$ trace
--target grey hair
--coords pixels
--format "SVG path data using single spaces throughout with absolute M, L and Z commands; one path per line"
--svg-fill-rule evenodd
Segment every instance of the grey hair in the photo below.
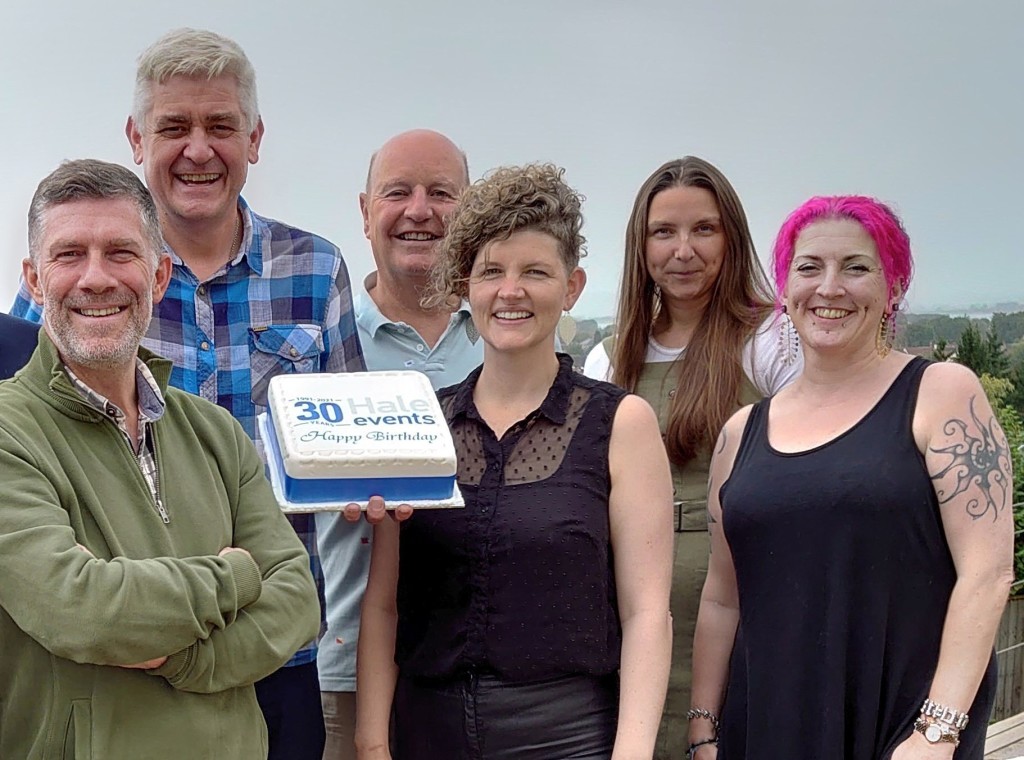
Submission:
M 160 84 L 175 76 L 213 78 L 223 75 L 232 75 L 237 82 L 240 107 L 247 124 L 247 131 L 252 132 L 256 127 L 259 116 L 254 68 L 241 47 L 234 41 L 210 31 L 183 28 L 169 32 L 144 51 L 139 57 L 132 111 L 133 119 L 140 129 L 152 106 L 152 88 L 154 83 Z
M 146 242 L 152 250 L 154 264 L 159 261 L 164 245 L 160 229 L 157 208 L 149 191 L 138 177 L 130 170 L 117 164 L 91 159 L 63 161 L 59 166 L 39 183 L 31 201 L 28 214 L 28 240 L 30 256 L 34 263 L 38 258 L 38 249 L 44 230 L 46 212 L 52 207 L 66 203 L 81 200 L 128 199 L 138 208 Z

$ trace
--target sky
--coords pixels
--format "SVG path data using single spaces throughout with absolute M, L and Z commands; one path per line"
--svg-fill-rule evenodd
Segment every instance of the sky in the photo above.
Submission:
M 26 248 L 26 210 L 37 183 L 63 159 L 93 157 L 133 166 L 125 132 L 138 54 L 166 31 L 183 26 L 207 28 L 239 41 L 256 67 L 260 107 L 266 128 L 259 163 L 251 168 L 243 194 L 255 211 L 325 236 L 341 247 L 355 283 L 374 268 L 357 205 L 371 153 L 393 133 L 424 126 L 444 132 L 467 152 L 473 179 L 495 166 L 548 160 L 566 168 L 567 181 L 585 195 L 588 285 L 573 313 L 580 317 L 613 315 L 622 265 L 624 229 L 638 187 L 662 162 L 688 154 L 708 159 L 726 174 L 743 201 L 763 261 L 785 215 L 813 194 L 861 193 L 879 197 L 900 212 L 912 241 L 917 268 L 907 305 L 915 312 L 1024 300 L 1021 217 L 1024 166 L 1024 1 L 866 0 L 845 3 L 798 0 L 707 2 L 625 0 L 470 0 L 350 2 L 346 0 L 221 0 L 129 1 L 13 0 L 0 8 L 0 27 L 8 31 L 0 51 L 0 143 L 5 150 L 0 196 L 0 312 L 12 304 Z

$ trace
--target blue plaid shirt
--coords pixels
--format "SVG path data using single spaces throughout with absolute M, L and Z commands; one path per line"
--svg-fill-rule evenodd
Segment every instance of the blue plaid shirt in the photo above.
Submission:
M 339 249 L 321 237 L 257 215 L 239 198 L 245 227 L 239 256 L 202 283 L 169 247 L 173 265 L 171 281 L 163 300 L 154 306 L 154 316 L 143 345 L 174 362 L 169 384 L 205 398 L 229 410 L 264 454 L 255 416 L 265 411 L 269 379 L 280 373 L 363 371 L 365 367 L 357 335 L 348 273 Z M 323 610 L 323 579 L 312 515 L 288 515 L 308 551 Z M 10 314 L 41 322 L 42 311 L 22 284 Z M 288 665 L 306 664 L 316 659 L 316 641 L 294 655 Z

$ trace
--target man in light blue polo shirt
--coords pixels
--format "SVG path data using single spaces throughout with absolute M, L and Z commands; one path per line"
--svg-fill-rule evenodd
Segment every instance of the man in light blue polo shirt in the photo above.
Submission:
M 483 360 L 483 346 L 466 304 L 454 312 L 424 310 L 419 305 L 448 215 L 452 212 L 459 194 L 469 181 L 466 155 L 448 137 L 429 130 L 413 130 L 389 139 L 371 158 L 366 189 L 359 199 L 366 234 L 378 269 L 367 277 L 354 303 L 357 326 L 368 370 L 417 370 L 426 374 L 435 389 L 458 383 Z M 349 523 L 337 513 L 320 513 L 316 523 L 320 554 L 326 585 L 328 631 L 320 643 L 318 665 L 327 735 L 324 760 L 347 760 L 354 757 L 356 647 L 359 630 L 359 613 L 369 567 L 372 530 L 365 522 Z

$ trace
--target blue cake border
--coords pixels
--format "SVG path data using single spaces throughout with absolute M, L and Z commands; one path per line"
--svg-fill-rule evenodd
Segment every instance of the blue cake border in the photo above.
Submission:
M 258 415 L 258 421 L 267 452 L 267 470 L 278 501 L 285 510 L 293 512 L 341 510 L 346 503 L 357 503 L 364 507 L 371 495 L 383 497 L 389 504 L 408 503 L 417 508 L 444 508 L 465 506 L 454 476 L 403 478 L 305 479 L 290 478 L 285 471 L 272 416 L 268 411 Z

